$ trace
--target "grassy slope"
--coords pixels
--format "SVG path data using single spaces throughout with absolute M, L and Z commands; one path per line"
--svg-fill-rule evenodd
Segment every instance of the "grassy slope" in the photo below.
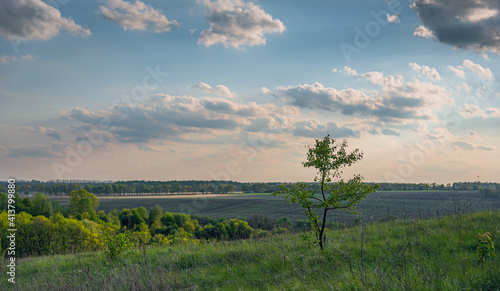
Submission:
M 500 212 L 485 212 L 427 220 L 414 220 L 365 225 L 363 237 L 361 226 L 349 229 L 328 232 L 328 241 L 325 251 L 321 252 L 318 248 L 309 248 L 301 240 L 300 235 L 284 235 L 266 239 L 165 247 L 148 248 L 145 260 L 139 251 L 130 252 L 120 261 L 110 265 L 99 253 L 22 259 L 18 267 L 16 289 L 25 290 L 177 290 L 181 289 L 198 290 L 251 290 L 255 289 L 298 290 L 360 290 L 364 288 L 372 290 L 457 290 L 463 289 L 484 290 L 498 290 L 500 286 L 500 254 L 483 265 L 477 263 L 475 235 L 490 231 L 495 242 L 500 240 Z M 2 264 L 0 289 L 12 289 L 10 284 L 5 281 L 5 260 Z

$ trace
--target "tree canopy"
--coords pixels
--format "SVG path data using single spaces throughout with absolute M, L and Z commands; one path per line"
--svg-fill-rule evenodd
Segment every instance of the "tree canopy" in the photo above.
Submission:
M 87 213 L 91 218 L 96 216 L 96 210 L 99 204 L 99 202 L 95 196 L 95 195 L 83 189 L 71 191 L 69 200 L 70 202 L 69 207 L 69 213 L 76 216 L 80 215 L 81 216 Z

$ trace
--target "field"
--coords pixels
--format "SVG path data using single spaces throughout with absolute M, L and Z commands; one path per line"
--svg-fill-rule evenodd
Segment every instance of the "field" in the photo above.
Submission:
M 143 206 L 148 209 L 156 204 L 160 204 L 165 211 L 209 216 L 213 218 L 245 218 L 253 214 L 262 214 L 277 219 L 286 217 L 292 220 L 306 219 L 303 209 L 297 205 L 290 205 L 280 196 L 274 197 L 269 194 L 260 193 L 258 194 L 232 194 L 210 195 L 189 195 L 114 197 L 98 197 L 100 204 L 98 209 L 107 212 L 117 208 L 119 212 L 124 208 L 131 208 Z M 477 191 L 413 191 L 397 192 L 389 191 L 373 193 L 359 204 L 358 211 L 365 221 L 379 221 L 388 219 L 392 217 L 399 218 L 428 218 L 467 212 L 500 209 L 500 199 L 482 198 Z M 351 223 L 356 219 L 356 215 L 343 211 L 332 211 L 329 217 L 330 221 L 340 223 Z M 61 206 L 67 206 L 69 202 L 67 197 L 55 197 L 51 200 L 58 200 Z
M 208 242 L 196 244 L 149 247 L 144 254 L 136 249 L 120 258 L 117 262 L 111 263 L 99 252 L 18 259 L 16 285 L 6 282 L 7 262 L 2 261 L 0 290 L 500 290 L 500 255 L 494 256 L 483 263 L 478 262 L 476 235 L 488 231 L 496 243 L 500 235 L 500 215 L 498 211 L 459 215 L 427 220 L 416 219 L 366 224 L 351 228 L 327 232 L 328 241 L 323 252 L 316 247 L 308 247 L 301 239 L 300 234 L 272 236 L 268 238 L 235 241 Z

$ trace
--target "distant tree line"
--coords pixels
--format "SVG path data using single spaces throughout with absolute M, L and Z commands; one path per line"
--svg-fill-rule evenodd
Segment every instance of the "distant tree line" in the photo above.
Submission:
M 17 193 L 28 194 L 31 192 L 39 192 L 50 196 L 59 195 L 67 196 L 73 191 L 83 189 L 98 196 L 114 196 L 137 195 L 154 195 L 177 194 L 225 194 L 237 192 L 254 193 L 271 193 L 279 188 L 279 183 L 244 183 L 229 181 L 126 181 L 107 183 L 92 182 L 86 183 L 44 182 L 32 180 L 33 181 L 16 181 Z M 7 182 L 0 182 L 0 192 L 7 192 Z
M 108 181 L 104 182 L 90 181 L 51 181 L 43 182 L 35 180 L 29 181 L 16 181 L 17 192 L 23 194 L 28 194 L 32 192 L 39 192 L 50 196 L 59 195 L 68 196 L 72 191 L 82 189 L 99 196 L 151 195 L 180 194 L 225 194 L 238 192 L 249 193 L 270 193 L 278 191 L 281 184 L 276 182 L 266 183 L 261 182 L 257 183 L 244 183 L 232 181 L 198 181 L 194 180 L 186 181 L 124 181 L 114 182 Z M 500 183 L 476 182 L 457 182 L 448 184 L 426 183 L 376 183 L 380 186 L 379 191 L 409 191 L 432 190 L 478 190 L 483 189 L 500 190 Z M 7 192 L 7 182 L 0 182 L 0 192 Z M 319 188 L 318 183 L 307 183 L 311 189 Z M 375 183 L 365 183 L 371 185 Z
M 380 187 L 379 191 L 400 191 L 423 190 L 471 190 L 490 189 L 494 190 L 499 189 L 500 191 L 500 183 L 478 182 L 456 182 L 452 184 L 448 183 L 447 185 L 435 183 L 378 183 Z

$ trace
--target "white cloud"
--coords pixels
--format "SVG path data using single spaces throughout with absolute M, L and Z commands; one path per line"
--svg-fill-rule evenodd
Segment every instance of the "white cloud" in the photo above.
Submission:
M 373 71 L 360 75 L 374 84 L 380 85 L 382 89 L 381 93 L 386 102 L 412 107 L 419 107 L 423 105 L 439 107 L 442 105 L 448 105 L 453 103 L 453 99 L 450 98 L 446 87 L 433 84 L 416 79 L 410 82 L 405 82 L 403 77 L 399 75 L 395 76 L 389 75 L 385 76 L 382 72 Z
M 476 145 L 467 141 L 456 141 L 451 144 L 452 148 L 456 150 L 462 150 L 471 151 L 476 150 L 491 151 L 495 149 L 495 148 L 490 146 L 484 145 Z
M 465 104 L 463 108 L 460 109 L 459 114 L 464 117 L 468 118 L 475 117 L 481 117 L 486 119 L 489 118 L 500 118 L 500 109 L 492 107 L 488 108 L 482 109 L 478 106 L 474 104 L 468 103 L 470 104 Z
M 481 141 L 482 139 L 478 133 L 472 130 L 470 130 L 469 133 L 468 138 L 473 139 L 471 140 L 476 140 Z
M 449 67 L 448 65 L 448 69 L 452 72 L 457 76 L 463 79 L 465 79 L 465 73 L 463 69 L 464 68 L 460 66 L 456 67 L 450 65 Z
M 170 21 L 163 15 L 159 9 L 156 9 L 151 6 L 140 1 L 135 1 L 133 4 L 123 0 L 107 0 L 104 5 L 99 6 L 100 8 L 102 17 L 116 22 L 125 30 L 145 30 L 151 27 L 155 33 L 167 32 L 174 28 L 179 26 L 178 22 L 174 20 Z
M 10 64 L 11 62 L 26 61 L 30 61 L 34 60 L 34 57 L 31 55 L 23 55 L 19 56 L 9 55 L 4 55 L 0 56 L 0 63 L 5 64 Z
M 489 68 L 484 68 L 480 65 L 473 62 L 467 59 L 462 62 L 462 65 L 454 66 L 448 66 L 447 68 L 457 76 L 463 79 L 466 79 L 465 72 L 466 68 L 473 72 L 474 72 L 487 81 L 491 82 L 495 79 L 492 72 Z M 469 87 L 469 91 L 471 87 L 464 83 L 464 86 L 467 92 L 467 87 Z
M 438 96 L 441 98 L 447 98 L 438 93 L 435 89 L 429 86 L 421 86 L 420 83 L 408 84 L 399 88 L 389 88 L 385 93 L 381 92 L 370 96 L 358 90 L 352 89 L 338 90 L 334 88 L 324 87 L 321 83 L 316 83 L 311 85 L 306 84 L 297 86 L 281 87 L 279 96 L 283 97 L 283 100 L 295 106 L 317 110 L 339 111 L 344 115 L 350 116 L 355 115 L 365 117 L 374 117 L 384 122 L 394 123 L 398 123 L 404 120 L 414 120 L 429 119 L 433 117 L 430 111 L 430 107 L 435 104 L 435 100 L 430 99 Z M 429 98 L 424 97 L 418 93 L 423 94 L 428 93 L 434 97 Z
M 14 158 L 31 158 L 54 157 L 59 157 L 64 155 L 64 144 L 58 142 L 48 145 L 37 145 L 17 146 L 13 146 L 7 147 L 3 150 L 5 157 Z
M 109 121 L 110 126 L 104 129 L 103 135 L 111 135 L 110 142 L 117 141 L 124 143 L 151 144 L 151 140 L 174 140 L 178 142 L 198 142 L 217 143 L 238 142 L 239 137 L 260 132 L 299 137 L 314 137 L 319 138 L 328 133 L 333 137 L 360 137 L 360 130 L 332 121 L 322 124 L 315 120 L 301 119 L 298 108 L 291 106 L 285 106 L 279 107 L 273 104 L 257 104 L 253 102 L 245 104 L 231 100 L 220 98 L 196 98 L 188 96 L 175 96 L 159 94 L 148 98 L 141 104 L 116 106 L 110 110 L 91 112 L 81 108 L 76 108 L 69 112 L 64 113 L 65 118 L 73 123 L 78 122 L 80 128 L 88 131 L 93 128 L 97 129 L 102 120 Z
M 243 46 L 249 46 L 262 45 L 266 43 L 265 33 L 282 33 L 285 29 L 284 25 L 279 19 L 274 19 L 259 6 L 251 2 L 246 3 L 241 0 L 218 0 L 213 2 L 209 0 L 202 0 L 201 3 L 207 8 L 206 17 L 210 23 L 210 28 L 202 31 L 200 35 L 198 43 L 208 47 L 220 43 L 227 47 L 239 48 Z
M 418 36 L 429 39 L 437 39 L 435 35 L 434 36 L 434 32 L 421 25 L 417 28 L 415 30 L 413 34 L 413 35 Z
M 470 151 L 475 149 L 474 145 L 471 144 L 471 143 L 464 141 L 457 141 L 452 143 L 452 147 L 455 149 L 465 150 L 469 150 Z
M 374 128 L 368 132 L 375 135 L 386 135 L 399 136 L 400 134 L 400 132 L 396 130 L 388 128 Z
M 482 7 L 477 7 L 479 8 L 471 8 L 468 12 L 467 10 L 467 14 L 462 16 L 458 16 L 459 19 L 463 22 L 470 22 L 472 23 L 481 22 L 488 19 L 496 17 L 499 13 L 499 11 L 495 9 L 491 9 Z
M 356 70 L 346 66 L 341 70 L 339 70 L 336 68 L 332 69 L 332 72 L 337 73 L 344 73 L 350 76 L 358 76 L 358 74 Z
M 481 145 L 476 145 L 475 148 L 480 150 L 491 151 L 496 150 L 496 148 L 491 146 Z
M 266 87 L 261 87 L 261 92 L 264 94 L 271 94 L 272 92 L 271 90 Z
M 494 118 L 500 118 L 500 110 L 499 108 L 489 107 L 491 108 L 485 108 L 484 110 L 484 114 L 485 112 L 486 116 Z
M 415 63 L 409 63 L 409 65 L 413 70 L 421 72 L 424 76 L 433 80 L 440 81 L 441 79 L 440 75 L 439 74 L 435 68 L 431 68 L 427 66 L 421 66 Z
M 37 134 L 42 134 L 47 136 L 53 138 L 60 140 L 61 139 L 60 136 L 55 129 L 48 127 L 50 128 L 40 126 L 34 127 L 29 126 L 25 126 L 20 128 L 22 129 L 22 130 L 30 133 Z
M 487 80 L 494 80 L 493 74 L 489 68 L 483 68 L 481 65 L 473 63 L 472 61 L 468 60 L 464 60 L 462 65 L 467 68 L 477 73 L 483 78 Z
M 304 120 L 294 123 L 295 127 L 292 132 L 295 136 L 299 136 L 313 138 L 321 138 L 328 134 L 333 138 L 360 137 L 360 132 L 352 129 L 348 127 L 339 125 L 337 122 L 333 121 L 327 123 L 326 126 L 322 124 L 316 120 Z
M 89 36 L 91 33 L 89 29 L 84 28 L 76 23 L 70 18 L 62 17 L 60 11 L 40 0 L 2 0 L 0 11 L 0 37 L 15 40 L 47 40 L 56 36 L 62 31 L 67 31 L 71 34 L 77 36 Z
M 232 98 L 236 97 L 236 93 L 231 92 L 226 86 L 222 85 L 216 85 L 214 89 L 209 85 L 205 83 L 201 82 L 200 83 L 189 86 L 192 88 L 196 88 L 206 93 L 218 95 L 219 96 Z
M 308 84 L 284 87 L 279 87 L 275 97 L 291 105 L 316 110 L 336 111 L 348 116 L 353 115 L 368 118 L 373 118 L 385 123 L 406 123 L 412 120 L 433 119 L 437 118 L 431 111 L 442 106 L 452 104 L 453 100 L 449 97 L 447 88 L 416 79 L 410 82 L 405 82 L 402 76 L 386 76 L 381 72 L 375 71 L 359 74 L 351 68 L 345 67 L 341 72 L 370 81 L 373 84 L 381 86 L 381 90 L 359 90 L 351 88 L 341 89 L 326 87 L 320 83 Z M 419 67 L 436 79 L 440 76 L 431 69 Z M 334 72 L 339 71 L 334 68 Z
M 400 22 L 399 15 L 397 14 L 392 15 L 388 14 L 385 16 L 387 17 L 387 21 L 390 23 L 398 23 Z
M 470 87 L 467 83 L 463 83 L 462 86 L 463 90 L 469 93 L 470 93 L 472 89 L 471 86 Z
M 371 71 L 361 75 L 361 77 L 365 78 L 371 82 L 371 83 L 379 85 L 390 84 L 394 85 L 398 84 L 401 85 L 403 81 L 402 76 L 397 75 L 395 79 L 393 76 L 391 76 L 385 77 L 383 73 L 378 71 Z
M 423 134 L 424 138 L 433 140 L 437 144 L 452 148 L 455 150 L 464 150 L 468 151 L 479 150 L 484 150 L 488 151 L 493 150 L 496 148 L 486 145 L 482 144 L 478 144 L 475 142 L 481 142 L 482 138 L 475 132 L 471 130 L 468 134 L 462 136 L 460 135 L 455 135 L 451 133 L 445 128 L 435 128 L 431 133 L 424 127 Z
M 459 114 L 464 117 L 470 117 L 483 115 L 483 113 L 480 107 L 476 105 L 472 104 L 467 104 L 460 110 Z
M 205 134 L 217 133 L 223 136 L 229 132 L 239 132 L 249 127 L 252 131 L 270 131 L 278 129 L 289 131 L 291 125 L 289 119 L 284 115 L 286 110 L 271 104 L 265 104 L 259 105 L 255 103 L 242 104 L 221 98 L 195 98 L 187 96 L 174 96 L 161 94 L 147 98 L 143 103 L 135 105 L 119 105 L 108 111 L 91 112 L 81 108 L 76 108 L 63 115 L 70 120 L 82 122 L 84 127 L 98 127 L 100 122 L 105 119 L 109 120 L 111 124 L 107 130 L 111 134 L 118 140 L 124 142 L 147 142 L 153 139 L 164 139 L 175 138 L 180 141 L 188 136 L 197 136 Z

